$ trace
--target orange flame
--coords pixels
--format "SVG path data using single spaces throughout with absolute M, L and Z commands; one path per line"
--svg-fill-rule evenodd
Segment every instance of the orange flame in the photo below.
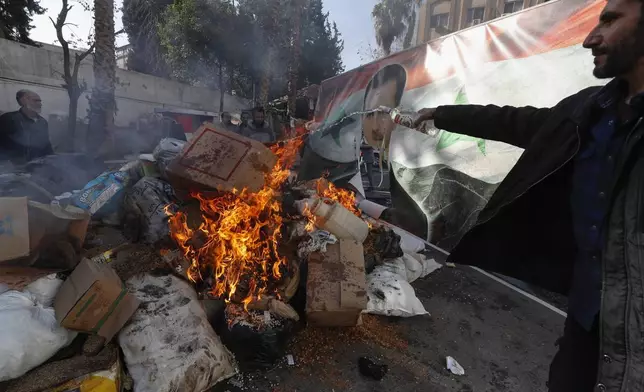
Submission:
M 338 188 L 331 183 L 323 179 L 318 179 L 316 182 L 316 190 L 318 195 L 322 198 L 337 202 L 352 212 L 355 216 L 361 217 L 362 213 L 355 205 L 356 198 L 355 193 L 349 190 Z
M 278 253 L 278 249 L 283 221 L 281 204 L 276 198 L 279 194 L 279 189 L 290 176 L 289 168 L 293 165 L 303 141 L 300 137 L 270 148 L 279 158 L 272 172 L 266 174 L 266 185 L 256 193 L 249 193 L 245 188 L 240 192 L 233 192 L 214 197 L 206 197 L 197 193 L 191 195 L 200 202 L 202 223 L 195 231 L 188 226 L 187 217 L 181 212 L 173 213 L 166 206 L 166 213 L 170 216 L 169 223 L 171 235 L 179 247 L 191 262 L 188 275 L 192 281 L 197 282 L 213 278 L 211 295 L 229 300 L 240 299 L 245 308 L 253 301 L 269 294 L 276 294 L 276 283 L 280 282 L 288 266 L 287 260 Z M 208 276 L 201 275 L 208 270 Z

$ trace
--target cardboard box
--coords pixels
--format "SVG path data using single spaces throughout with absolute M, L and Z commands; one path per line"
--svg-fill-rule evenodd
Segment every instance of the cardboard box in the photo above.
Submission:
M 312 326 L 341 327 L 354 326 L 358 324 L 361 313 L 367 306 L 366 274 L 362 244 L 351 240 L 340 240 L 337 244 L 328 245 L 326 253 L 314 253 L 309 257 L 306 308 L 308 324 Z
M 83 259 L 61 287 L 54 301 L 54 306 L 56 317 L 60 324 L 66 328 L 77 331 L 96 334 L 105 338 L 107 342 L 121 329 L 137 309 L 139 302 L 133 295 L 129 294 L 124 284 L 111 267 Z
M 180 156 L 175 159 L 167 169 L 167 174 L 174 187 L 181 188 L 208 188 L 224 191 L 241 190 L 246 187 L 250 192 L 258 192 L 265 185 L 265 175 L 273 169 L 277 161 L 277 157 L 263 144 L 235 133 L 219 129 L 211 124 L 204 124 L 184 148 Z
M 30 242 L 28 214 L 28 198 L 0 198 L 0 262 L 28 256 L 30 252 Z
M 0 198 L 0 262 L 6 262 L 17 265 L 28 266 L 35 260 L 31 255 L 40 247 L 62 238 L 66 239 L 70 237 L 76 239 L 79 247 L 84 242 L 90 218 L 89 214 L 80 209 L 73 206 L 63 207 L 59 205 L 49 205 L 30 201 L 26 198 Z

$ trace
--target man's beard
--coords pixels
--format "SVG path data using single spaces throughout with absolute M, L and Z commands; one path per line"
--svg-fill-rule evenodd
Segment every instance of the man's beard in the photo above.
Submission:
M 30 105 L 25 106 L 31 111 L 37 114 L 40 114 L 42 111 L 42 107 L 37 107 Z
M 644 33 L 644 28 L 640 27 L 635 35 L 630 40 L 625 40 L 612 48 L 598 49 L 593 51 L 593 55 L 605 55 L 605 61 L 603 65 L 595 67 L 592 74 L 597 78 L 601 79 L 612 78 L 627 74 L 632 71 L 638 61 L 644 54 L 644 39 L 640 38 L 640 34 Z

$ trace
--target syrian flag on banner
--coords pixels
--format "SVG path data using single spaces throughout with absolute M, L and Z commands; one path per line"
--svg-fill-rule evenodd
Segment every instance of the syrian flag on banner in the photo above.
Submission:
M 552 107 L 565 98 L 587 87 L 600 84 L 592 75 L 593 64 L 590 53 L 581 46 L 584 38 L 597 23 L 599 14 L 606 3 L 602 0 L 567 0 L 548 3 L 453 34 L 377 61 L 323 82 L 316 110 L 316 121 L 332 128 L 328 133 L 319 132 L 310 136 L 310 146 L 321 158 L 329 162 L 354 162 L 357 158 L 357 147 L 365 128 L 365 116 L 354 116 L 344 124 L 331 126 L 328 120 L 382 105 L 417 110 L 445 105 L 479 105 Z M 498 185 L 512 168 L 523 152 L 520 148 L 496 141 L 486 140 L 442 130 L 434 137 L 399 126 L 391 132 L 387 151 L 393 208 L 407 211 L 405 219 L 416 220 L 414 234 L 423 236 L 450 250 L 475 223 L 478 215 Z

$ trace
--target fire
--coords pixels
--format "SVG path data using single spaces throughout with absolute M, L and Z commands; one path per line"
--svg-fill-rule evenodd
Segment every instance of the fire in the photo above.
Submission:
M 361 217 L 361 211 L 356 207 L 355 202 L 356 200 L 355 193 L 349 190 L 341 189 L 336 187 L 331 183 L 323 179 L 317 179 L 316 186 L 317 194 L 322 198 L 337 202 L 352 212 L 355 216 Z
M 300 137 L 270 148 L 279 159 L 272 172 L 266 174 L 266 186 L 256 193 L 249 193 L 245 189 L 238 192 L 227 193 L 216 197 L 209 197 L 196 193 L 192 195 L 200 204 L 202 222 L 197 229 L 190 229 L 185 214 L 179 212 L 173 215 L 167 208 L 171 235 L 179 247 L 191 263 L 188 273 L 189 278 L 195 282 L 211 282 L 211 294 L 231 301 L 235 299 L 242 302 L 246 309 L 248 304 L 266 295 L 279 295 L 277 288 L 288 268 L 287 260 L 279 254 L 278 250 L 283 222 L 281 203 L 278 198 L 281 187 L 291 174 L 289 168 L 293 165 L 303 141 Z

